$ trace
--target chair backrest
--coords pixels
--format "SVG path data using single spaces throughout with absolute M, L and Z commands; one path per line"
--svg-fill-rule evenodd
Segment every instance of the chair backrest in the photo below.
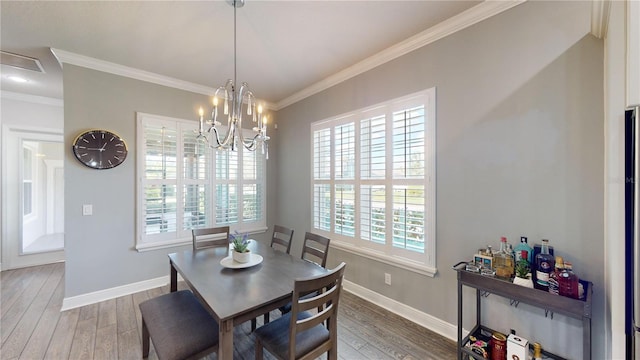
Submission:
M 289 254 L 290 252 L 294 230 L 283 226 L 278 225 L 274 225 L 274 229 L 273 231 L 272 238 L 270 246 L 275 248 L 274 244 L 282 247 L 285 252 Z
M 330 239 L 320 235 L 308 232 L 306 232 L 304 242 L 303 248 L 301 256 L 302 259 L 316 263 L 322 267 L 326 267 L 327 258 L 329 247 Z
M 192 229 L 192 233 L 193 249 L 195 250 L 207 248 L 218 247 L 229 247 L 229 226 L 224 226 L 222 227 L 210 228 L 206 228 Z
M 292 303 L 292 309 L 289 330 L 289 354 L 296 354 L 296 340 L 304 341 L 304 331 L 319 325 L 326 326 L 329 332 L 329 338 L 309 353 L 305 354 L 305 358 L 313 359 L 328 351 L 337 352 L 337 319 L 342 280 L 346 264 L 343 262 L 337 267 L 325 274 L 307 279 L 299 279 L 295 281 Z M 311 310 L 311 317 L 303 317 L 299 320 L 299 313 Z M 310 297 L 312 293 L 316 295 Z

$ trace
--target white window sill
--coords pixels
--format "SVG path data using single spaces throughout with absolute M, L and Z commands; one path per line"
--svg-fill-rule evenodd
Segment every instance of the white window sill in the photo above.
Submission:
M 370 259 L 394 266 L 403 269 L 427 276 L 434 277 L 437 273 L 437 268 L 429 266 L 423 263 L 417 261 L 372 250 L 367 248 L 357 247 L 348 243 L 337 241 L 331 241 L 331 247 Z
M 139 252 L 143 252 L 164 249 L 173 247 L 177 247 L 192 244 L 192 240 L 189 236 L 189 238 L 185 238 L 166 241 L 157 241 L 153 242 L 136 244 L 135 249 Z M 267 227 L 258 227 L 239 231 L 242 233 L 248 233 L 249 235 L 266 232 Z M 235 230 L 230 230 L 232 234 Z
M 179 240 L 175 240 L 162 242 L 158 242 L 138 244 L 135 247 L 138 252 L 143 252 L 162 249 L 187 245 L 192 245 L 192 239 L 183 240 L 185 239 L 181 239 Z

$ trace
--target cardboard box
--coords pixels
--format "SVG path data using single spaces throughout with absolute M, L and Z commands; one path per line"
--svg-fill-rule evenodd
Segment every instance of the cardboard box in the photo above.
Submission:
M 507 341 L 507 360 L 528 360 L 529 351 L 528 340 L 522 338 L 513 334 L 509 334 Z
M 474 254 L 474 262 L 477 266 L 486 268 L 488 269 L 492 269 L 493 264 L 492 263 L 492 257 L 487 256 L 478 254 Z

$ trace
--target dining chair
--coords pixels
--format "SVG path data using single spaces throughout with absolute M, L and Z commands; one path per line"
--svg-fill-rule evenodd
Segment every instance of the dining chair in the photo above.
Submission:
M 254 332 L 256 340 L 256 359 L 263 359 L 264 348 L 275 357 L 282 360 L 299 359 L 314 359 L 327 352 L 327 359 L 332 360 L 337 359 L 337 319 L 342 280 L 346 264 L 343 262 L 334 269 L 323 275 L 295 281 L 292 299 L 292 311 L 281 317 L 259 328 Z M 313 298 L 304 299 L 305 294 L 316 293 Z
M 219 339 L 219 327 L 216 321 L 201 304 L 191 291 L 187 290 L 173 292 L 145 301 L 139 305 L 142 318 L 142 358 L 148 358 L 151 339 L 158 359 L 165 360 L 199 359 L 211 353 L 218 351 Z
M 329 248 L 330 239 L 326 237 L 310 232 L 306 232 L 305 235 L 302 253 L 301 256 L 302 259 L 313 262 L 323 267 L 326 267 L 326 265 Z
M 322 267 L 326 267 L 326 264 L 328 255 L 330 239 L 314 233 L 306 232 L 301 257 L 304 260 L 312 262 Z M 285 314 L 291 311 L 292 307 L 292 303 L 289 303 L 279 308 L 281 314 Z M 311 297 L 315 295 L 312 293 L 307 295 L 307 297 Z
M 280 225 L 274 225 L 274 227 L 270 246 L 277 249 L 280 247 L 286 249 L 285 251 L 288 255 L 290 252 L 294 230 Z
M 271 242 L 270 246 L 275 249 L 284 250 L 288 255 L 290 252 L 294 230 L 280 225 L 274 225 Z M 269 322 L 270 314 L 266 312 L 263 316 L 263 321 L 265 324 Z M 256 319 L 255 318 L 251 320 L 251 330 L 254 331 L 257 325 Z
M 204 228 L 192 229 L 192 234 L 193 250 L 197 250 L 206 248 L 219 247 L 229 247 L 229 226 L 221 226 L 223 227 L 208 228 Z

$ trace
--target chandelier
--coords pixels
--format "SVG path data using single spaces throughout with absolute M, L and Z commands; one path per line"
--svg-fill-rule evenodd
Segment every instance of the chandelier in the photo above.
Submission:
M 267 116 L 263 114 L 263 105 L 256 105 L 256 100 L 247 83 L 243 82 L 237 89 L 236 38 L 236 9 L 245 5 L 243 0 L 227 0 L 234 8 L 234 78 L 227 80 L 224 85 L 216 89 L 213 99 L 213 106 L 210 119 L 205 120 L 203 107 L 199 109 L 199 127 L 197 131 L 197 139 L 206 142 L 210 148 L 235 151 L 241 146 L 250 151 L 256 151 L 259 147 L 268 160 L 268 146 L 267 141 L 271 138 L 266 134 L 267 126 Z M 243 113 L 250 117 L 255 124 L 253 128 L 254 136 L 245 139 L 242 127 Z M 221 137 L 220 127 L 221 123 L 218 119 L 220 110 L 224 118 L 226 115 L 227 123 L 226 133 Z

